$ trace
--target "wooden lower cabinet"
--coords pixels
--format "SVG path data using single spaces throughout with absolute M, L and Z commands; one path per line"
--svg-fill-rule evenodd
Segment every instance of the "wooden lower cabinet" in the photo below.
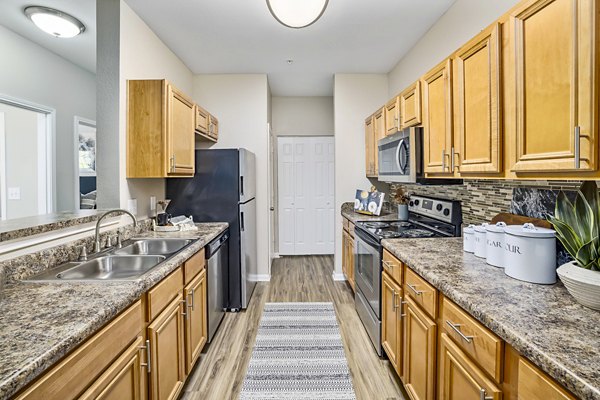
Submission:
M 184 347 L 184 301 L 178 296 L 167 307 L 148 327 L 148 336 L 150 347 L 150 400 L 161 400 L 176 399 L 182 388 L 186 378 L 184 367 L 185 360 Z
M 429 400 L 434 399 L 436 368 L 436 323 L 410 298 L 405 296 L 404 323 L 403 374 L 405 388 L 412 400 Z
M 521 356 L 518 363 L 518 400 L 575 400 L 576 398 L 566 391 L 551 378 L 528 361 Z
M 438 394 L 437 398 L 440 400 L 498 400 L 502 399 L 502 393 L 500 388 L 490 379 L 485 374 L 450 338 L 446 333 L 442 333 L 440 337 L 440 349 L 438 363 Z
M 387 272 L 383 272 L 382 279 L 381 305 L 382 311 L 382 338 L 381 340 L 383 349 L 388 356 L 390 362 L 399 376 L 402 377 L 402 290 L 399 284 L 395 282 L 391 276 Z
M 354 241 L 352 237 L 348 231 L 343 230 L 342 253 L 342 269 L 345 276 L 353 291 L 355 291 L 354 266 Z
M 198 359 L 203 348 L 207 341 L 207 291 L 206 270 L 204 269 L 193 281 L 189 283 L 184 290 L 184 295 L 186 299 L 185 304 L 187 308 L 185 322 L 185 342 L 186 362 L 185 366 L 186 374 L 189 375 L 193 367 Z
M 147 364 L 142 361 L 145 356 L 145 351 L 144 340 L 141 335 L 112 365 L 80 398 L 80 400 L 90 400 L 94 399 L 103 400 L 137 400 L 146 399 L 146 386 Z

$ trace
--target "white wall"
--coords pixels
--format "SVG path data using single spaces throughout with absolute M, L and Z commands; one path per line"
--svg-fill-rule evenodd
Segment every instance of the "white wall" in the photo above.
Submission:
M 356 189 L 367 189 L 371 188 L 371 183 L 365 176 L 365 155 L 364 120 L 388 99 L 388 80 L 386 74 L 336 74 L 334 80 L 335 151 L 335 211 L 340 209 L 342 204 L 349 201 L 353 201 Z M 334 279 L 341 279 L 342 231 L 342 218 L 338 210 L 336 215 L 335 230 L 335 266 Z
M 333 97 L 272 97 L 272 125 L 273 133 L 278 136 L 294 136 L 317 135 L 321 136 L 334 134 L 334 116 Z
M 389 88 L 388 97 L 393 97 L 472 38 L 479 32 L 505 13 L 520 0 L 498 0 L 492 1 L 470 0 L 457 0 L 448 10 L 416 44 L 389 73 Z
M 191 98 L 193 89 L 193 74 L 182 61 L 178 58 L 125 2 L 121 0 L 120 73 L 120 141 L 119 145 L 120 151 L 120 201 L 121 207 L 127 206 L 127 201 L 132 198 L 137 198 L 138 214 L 144 216 L 149 214 L 150 196 L 155 196 L 159 199 L 165 198 L 165 184 L 164 179 L 123 179 L 126 175 L 126 138 L 127 100 L 126 95 L 127 91 L 126 80 L 131 79 L 167 79 Z
M 77 116 L 92 120 L 96 120 L 96 76 L 88 71 L 51 52 L 43 47 L 5 28 L 0 25 L 0 47 L 3 55 L 0 64 L 0 94 L 38 104 L 56 110 L 55 141 L 56 159 L 56 210 L 62 211 L 75 209 L 74 197 L 76 173 L 75 167 L 75 144 L 74 117 Z
M 256 154 L 257 244 L 258 266 L 259 279 L 266 279 L 270 273 L 269 242 L 269 188 L 268 179 L 269 175 L 268 114 L 269 90 L 266 74 L 222 74 L 212 75 L 194 75 L 193 96 L 195 101 L 217 117 L 219 121 L 219 141 L 211 148 L 245 148 Z

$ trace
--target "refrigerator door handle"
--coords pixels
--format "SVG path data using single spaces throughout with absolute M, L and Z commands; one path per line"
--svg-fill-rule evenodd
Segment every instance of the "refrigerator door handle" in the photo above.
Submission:
M 244 214 L 242 211 L 240 214 L 240 221 L 241 231 L 245 231 L 244 220 Z
M 244 177 L 242 176 L 240 176 L 240 182 L 241 192 L 241 196 L 244 196 Z

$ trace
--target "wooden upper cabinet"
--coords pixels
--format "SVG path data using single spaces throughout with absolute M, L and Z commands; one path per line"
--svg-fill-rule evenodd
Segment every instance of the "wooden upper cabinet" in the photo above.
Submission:
M 208 135 L 209 131 L 209 113 L 200 106 L 195 104 L 195 131 L 200 134 L 204 134 Z
M 376 177 L 375 170 L 375 147 L 376 139 L 375 141 L 374 119 L 372 115 L 365 120 L 365 159 L 366 177 Z
M 388 101 L 385 107 L 385 119 L 386 135 L 390 135 L 395 133 L 399 131 L 400 127 L 400 97 L 398 96 Z
M 597 169 L 597 133 L 598 93 L 597 42 L 598 30 L 596 26 L 598 8 L 596 0 L 532 0 L 524 2 L 510 14 L 510 31 L 514 33 L 511 43 L 515 61 L 516 121 L 516 157 L 512 170 L 518 174 L 526 172 L 562 172 L 593 171 Z
M 453 174 L 451 163 L 451 155 L 453 139 L 452 110 L 452 91 L 451 60 L 447 59 L 435 67 L 422 78 L 423 94 L 424 159 L 424 172 L 430 174 Z
M 421 116 L 421 82 L 417 81 L 406 89 L 400 94 L 400 105 L 401 125 L 401 129 L 403 129 L 421 124 L 422 121 Z
M 454 113 L 456 125 L 455 134 L 455 153 L 449 157 L 455 157 L 454 162 L 460 173 L 500 173 L 502 166 L 502 133 L 501 92 L 501 64 L 500 54 L 501 44 L 499 37 L 501 31 L 500 24 L 496 23 L 478 35 L 458 51 L 454 58 L 454 78 L 455 89 L 454 94 L 455 104 Z
M 382 321 L 382 339 L 381 337 L 382 346 L 395 370 L 402 377 L 402 290 L 399 284 L 395 282 L 387 272 L 383 272 L 382 277 L 382 291 L 381 295 Z
M 165 80 L 128 80 L 127 132 L 127 178 L 151 178 L 193 176 L 195 163 L 194 142 L 195 112 L 194 103 L 185 95 Z
M 482 372 L 475 363 L 470 360 L 466 354 L 461 351 L 447 335 L 446 333 L 442 333 L 440 337 L 440 354 L 438 376 L 438 400 L 457 400 L 470 399 L 477 400 L 481 399 L 498 400 L 502 400 L 502 392 L 499 387 Z
M 213 141 L 217 141 L 219 133 L 219 122 L 217 118 L 211 114 L 210 116 L 209 114 L 209 136 L 215 140 Z

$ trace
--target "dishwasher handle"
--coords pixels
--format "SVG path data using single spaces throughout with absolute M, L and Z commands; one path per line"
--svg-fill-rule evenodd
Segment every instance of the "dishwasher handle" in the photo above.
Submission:
M 220 249 L 220 247 L 224 245 L 228 241 L 229 237 L 229 233 L 225 232 L 220 236 L 215 239 L 207 245 L 207 248 L 206 259 L 208 259 Z

